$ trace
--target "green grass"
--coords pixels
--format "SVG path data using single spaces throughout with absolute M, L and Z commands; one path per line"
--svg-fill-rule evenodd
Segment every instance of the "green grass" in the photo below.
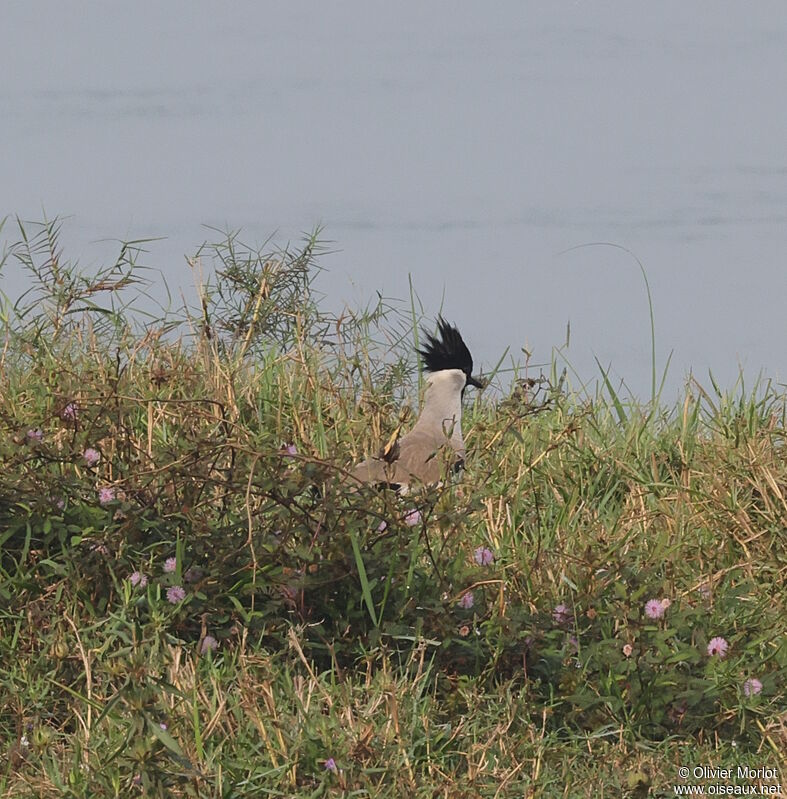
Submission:
M 521 371 L 502 394 L 472 395 L 466 402 L 467 469 L 460 480 L 406 497 L 347 488 L 345 468 L 387 440 L 402 418 L 401 403 L 417 408 L 418 371 L 411 350 L 423 317 L 414 291 L 404 305 L 384 302 L 334 318 L 323 311 L 311 285 L 321 247 L 316 233 L 295 250 L 258 253 L 232 236 L 199 252 L 217 268 L 192 308 L 149 312 L 138 242 L 123 246 L 117 263 L 88 275 L 63 259 L 56 222 L 18 226 L 18 241 L 3 257 L 24 266 L 32 283 L 27 297 L 0 305 L 0 664 L 0 797 L 244 796 L 584 797 L 673 796 L 673 785 L 725 780 L 681 780 L 679 766 L 784 768 L 787 734 L 785 611 L 787 488 L 784 391 L 770 383 L 724 392 L 691 383 L 675 407 L 625 401 L 603 375 L 596 395 L 576 393 L 565 380 L 531 381 Z M 643 609 L 650 598 L 671 601 L 662 618 L 649 619 Z M 709 657 L 706 645 L 717 635 L 729 642 L 726 658 Z M 492 549 L 493 564 L 477 564 L 476 548 Z M 760 680 L 761 693 L 746 696 L 745 680 Z M 177 585 L 186 595 L 173 605 L 166 594 Z M 88 447 L 101 455 L 94 466 L 84 458 Z M 133 572 L 145 573 L 147 584 L 131 584 Z M 472 608 L 458 605 L 472 591 Z

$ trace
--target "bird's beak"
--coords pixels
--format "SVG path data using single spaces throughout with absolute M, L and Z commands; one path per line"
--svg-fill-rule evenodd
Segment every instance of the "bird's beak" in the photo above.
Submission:
M 483 389 L 486 387 L 486 383 L 479 379 L 472 376 L 467 377 L 466 385 L 475 387 L 479 389 Z

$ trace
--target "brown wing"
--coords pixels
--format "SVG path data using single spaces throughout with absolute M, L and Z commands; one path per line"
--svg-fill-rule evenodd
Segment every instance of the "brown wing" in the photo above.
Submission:
M 405 485 L 415 482 L 430 484 L 437 483 L 443 476 L 445 455 L 453 461 L 460 459 L 462 454 L 455 451 L 446 437 L 438 437 L 419 431 L 413 431 L 400 440 L 398 457 L 390 463 L 378 458 L 370 458 L 353 468 L 353 475 L 362 482 L 381 483 Z
M 399 485 L 407 484 L 410 480 L 410 475 L 399 467 L 395 462 L 391 464 L 381 459 L 375 458 L 369 458 L 353 468 L 351 473 L 356 480 L 365 483 Z

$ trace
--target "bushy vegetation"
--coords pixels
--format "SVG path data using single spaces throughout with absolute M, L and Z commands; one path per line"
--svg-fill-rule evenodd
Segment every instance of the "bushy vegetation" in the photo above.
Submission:
M 200 251 L 192 263 L 200 295 L 191 307 L 153 311 L 137 259 L 143 243 L 124 244 L 116 263 L 89 275 L 63 260 L 55 222 L 24 226 L 3 259 L 26 268 L 31 291 L 2 305 L 0 445 L 0 748 L 7 756 L 0 787 L 6 797 L 202 796 L 570 796 L 671 795 L 679 766 L 734 764 L 780 767 L 787 744 L 785 609 L 787 490 L 784 393 L 767 384 L 729 394 L 691 382 L 676 408 L 622 400 L 609 384 L 593 396 L 573 392 L 555 369 L 542 378 L 515 367 L 504 393 L 468 397 L 464 427 L 469 456 L 463 476 L 406 496 L 350 485 L 345 469 L 382 443 L 417 410 L 418 372 L 413 354 L 423 310 L 384 302 L 336 317 L 324 312 L 312 286 L 321 247 L 317 233 L 295 250 L 256 252 L 233 235 Z

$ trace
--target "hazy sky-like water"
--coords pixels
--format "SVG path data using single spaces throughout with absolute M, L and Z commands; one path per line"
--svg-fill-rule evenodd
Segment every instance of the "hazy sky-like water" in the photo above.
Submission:
M 691 368 L 704 383 L 709 368 L 723 385 L 732 386 L 741 364 L 748 375 L 787 376 L 785 297 L 787 293 L 787 16 L 783 2 L 501 2 L 494 4 L 341 2 L 328 4 L 59 2 L 5 2 L 0 37 L 0 214 L 69 216 L 63 232 L 66 254 L 88 265 L 109 257 L 108 238 L 167 237 L 148 246 L 145 262 L 188 293 L 192 279 L 184 257 L 212 234 L 202 226 L 243 228 L 245 240 L 261 243 L 274 233 L 281 244 L 322 223 L 337 252 L 324 258 L 320 285 L 333 306 L 363 302 L 377 290 L 391 297 L 407 297 L 409 273 L 428 312 L 442 310 L 463 329 L 479 364 L 489 368 L 508 346 L 516 353 L 525 346 L 540 364 L 572 333 L 567 356 L 583 379 L 597 376 L 596 357 L 642 397 L 650 390 L 650 326 L 642 276 L 630 255 L 608 246 L 568 249 L 592 242 L 610 242 L 632 250 L 646 267 L 654 299 L 659 366 L 674 352 L 667 388 L 674 393 Z M 0 276 L 0 287 L 12 297 L 25 288 L 22 274 L 10 262 Z M 15 230 L 8 222 L 1 238 L 12 242 Z

